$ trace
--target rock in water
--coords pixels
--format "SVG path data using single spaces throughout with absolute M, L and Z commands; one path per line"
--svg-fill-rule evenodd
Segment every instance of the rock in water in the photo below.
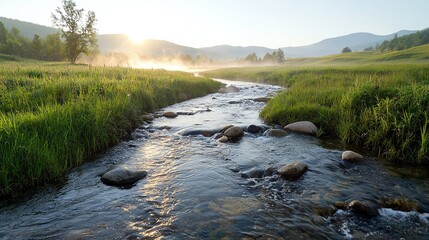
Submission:
M 258 133 L 262 132 L 262 128 L 256 125 L 252 124 L 247 127 L 247 131 L 250 133 Z
M 261 98 L 256 98 L 252 100 L 256 102 L 261 102 L 266 103 L 272 99 L 268 97 L 259 97 Z
M 240 90 L 239 88 L 232 85 L 231 85 L 227 87 L 224 87 L 220 88 L 218 92 L 221 93 L 232 93 L 239 92 Z
M 318 129 L 312 122 L 306 121 L 298 121 L 300 122 L 295 122 L 287 125 L 283 128 L 288 131 L 306 134 L 312 135 L 316 135 L 318 130 Z
M 358 200 L 353 200 L 347 205 L 347 209 L 351 210 L 356 213 L 368 218 L 370 218 L 378 215 L 378 212 L 375 206 L 370 206 L 370 204 L 362 202 Z
M 154 120 L 154 116 L 151 114 L 150 113 L 142 115 L 142 120 L 146 122 L 150 122 L 149 123 L 153 121 Z
M 253 169 L 250 169 L 241 173 L 241 177 L 244 178 L 262 178 L 264 174 L 264 170 L 255 168 L 251 168 Z
M 290 180 L 296 180 L 308 170 L 308 165 L 302 162 L 294 162 L 284 166 L 279 169 L 278 168 L 278 173 L 283 177 Z
M 355 152 L 351 151 L 347 150 L 349 151 L 344 151 L 342 154 L 342 160 L 355 163 L 359 163 L 363 161 L 364 159 L 365 158 L 361 155 Z
M 132 170 L 122 167 L 121 167 L 109 171 L 102 175 L 101 180 L 101 181 L 107 185 L 119 186 L 130 185 L 145 177 L 146 177 L 147 173 L 146 171 L 138 170 Z
M 283 130 L 279 129 L 267 129 L 269 130 L 265 131 L 264 135 L 266 136 L 277 137 L 283 137 L 287 135 L 287 132 Z
M 174 112 L 164 112 L 163 115 L 164 117 L 169 118 L 176 118 L 178 115 Z
M 244 132 L 241 127 L 238 127 L 234 126 L 229 128 L 224 132 L 224 136 L 228 137 L 229 140 L 239 140 L 244 136 Z

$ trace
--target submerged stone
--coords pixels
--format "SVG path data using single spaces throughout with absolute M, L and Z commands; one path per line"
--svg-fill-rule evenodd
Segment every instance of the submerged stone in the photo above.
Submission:
M 224 136 L 228 137 L 229 140 L 240 140 L 244 135 L 244 133 L 241 127 L 234 126 L 229 128 L 224 132 Z
M 288 133 L 286 131 L 279 129 L 267 129 L 269 130 L 265 131 L 264 135 L 266 136 L 275 137 L 283 137 L 287 135 Z
M 352 211 L 362 216 L 369 218 L 379 215 L 376 207 L 368 203 L 357 200 L 353 200 L 347 205 L 347 209 Z
M 283 177 L 290 180 L 295 180 L 297 179 L 305 173 L 308 169 L 308 165 L 302 162 L 292 162 L 294 163 L 290 163 L 278 169 L 278 173 Z
M 145 177 L 146 177 L 147 173 L 146 171 L 140 170 L 132 170 L 122 167 L 120 167 L 109 171 L 102 175 L 101 180 L 104 184 L 108 185 L 119 186 L 130 185 Z

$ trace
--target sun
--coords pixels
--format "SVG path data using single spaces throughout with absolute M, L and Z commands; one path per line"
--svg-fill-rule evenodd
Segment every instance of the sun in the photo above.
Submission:
M 141 43 L 145 40 L 145 36 L 140 32 L 134 32 L 132 33 L 128 33 L 127 35 L 129 39 L 135 43 Z

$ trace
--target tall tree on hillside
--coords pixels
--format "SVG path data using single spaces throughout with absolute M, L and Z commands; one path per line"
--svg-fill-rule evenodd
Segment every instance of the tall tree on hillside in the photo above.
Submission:
M 78 9 L 74 1 L 72 0 L 62 0 L 63 6 L 57 8 L 51 16 L 53 22 L 56 27 L 60 28 L 62 35 L 65 39 L 67 56 L 69 60 L 72 64 L 75 64 L 77 58 L 81 53 L 88 54 L 91 50 L 91 48 L 95 48 L 97 44 L 96 31 L 95 27 L 96 19 L 95 13 L 92 11 L 88 11 L 84 20 L 83 9 Z

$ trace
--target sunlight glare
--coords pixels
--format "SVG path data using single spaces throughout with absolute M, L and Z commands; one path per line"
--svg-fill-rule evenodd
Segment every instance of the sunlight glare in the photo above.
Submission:
M 132 33 L 128 33 L 127 35 L 129 39 L 135 43 L 142 43 L 145 39 L 145 35 L 144 37 L 143 33 L 139 32 L 134 32 Z

